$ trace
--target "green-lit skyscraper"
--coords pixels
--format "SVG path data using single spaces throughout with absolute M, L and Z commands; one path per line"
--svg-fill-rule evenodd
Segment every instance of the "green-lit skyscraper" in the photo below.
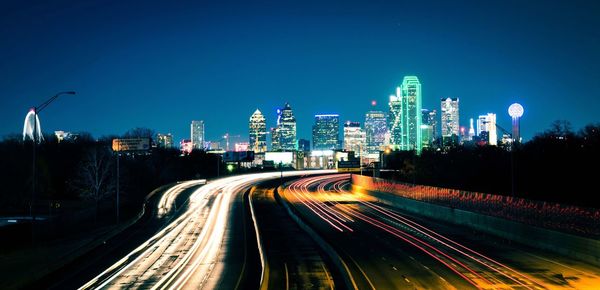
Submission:
M 422 122 L 421 115 L 422 99 L 421 84 L 416 76 L 405 76 L 401 86 L 397 88 L 396 95 L 390 96 L 390 112 L 389 116 L 390 142 L 394 149 L 405 150 L 414 150 L 419 154 L 422 149 L 422 137 L 421 126 Z

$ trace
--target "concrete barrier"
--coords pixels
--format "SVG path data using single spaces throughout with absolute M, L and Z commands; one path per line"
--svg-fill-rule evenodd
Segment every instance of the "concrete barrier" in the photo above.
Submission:
M 356 184 L 354 177 L 352 183 L 352 189 L 371 196 L 379 202 L 411 213 L 440 220 L 469 228 L 493 235 L 519 243 L 545 250 L 575 258 L 595 265 L 600 266 L 600 240 L 587 238 L 542 228 L 500 218 L 463 210 L 406 198 L 392 192 L 373 191 Z M 371 178 L 364 176 L 360 178 Z

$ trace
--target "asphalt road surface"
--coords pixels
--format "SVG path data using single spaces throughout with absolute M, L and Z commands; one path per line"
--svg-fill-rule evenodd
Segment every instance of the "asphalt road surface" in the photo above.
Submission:
M 117 260 L 136 248 L 166 225 L 180 213 L 184 211 L 180 207 L 184 207 L 190 194 L 205 183 L 205 180 L 196 180 L 173 184 L 158 189 L 147 199 L 144 215 L 134 224 L 126 230 L 107 240 L 100 246 L 78 258 L 63 268 L 28 286 L 28 289 L 76 289 L 113 264 Z
M 261 289 L 334 289 L 335 284 L 332 271 L 326 256 L 321 253 L 318 245 L 302 230 L 277 201 L 274 194 L 275 188 L 279 183 L 270 181 L 259 185 L 251 189 L 249 197 L 253 210 L 266 258 L 266 272 Z
M 248 221 L 247 208 L 243 203 L 243 194 L 255 184 L 265 180 L 279 178 L 281 174 L 285 176 L 296 176 L 308 174 L 321 174 L 327 171 L 294 171 L 281 173 L 277 172 L 241 175 L 214 180 L 199 188 L 191 194 L 184 210 L 166 226 L 153 236 L 98 275 L 83 285 L 81 289 L 213 289 L 242 289 L 259 283 L 262 275 L 250 275 L 256 269 L 252 252 L 258 249 L 248 249 L 252 242 L 256 243 L 256 235 L 248 233 L 248 226 L 244 225 L 244 220 Z
M 349 174 L 309 177 L 291 182 L 282 195 L 319 234 L 332 245 L 348 266 L 356 287 L 360 289 L 557 289 L 600 289 L 600 268 L 565 257 L 537 250 L 524 245 L 512 243 L 450 224 L 408 214 L 377 203 L 367 195 L 349 191 Z

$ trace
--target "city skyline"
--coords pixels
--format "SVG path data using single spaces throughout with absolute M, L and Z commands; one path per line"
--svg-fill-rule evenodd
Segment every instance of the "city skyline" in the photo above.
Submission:
M 328 112 L 340 114 L 341 121 L 358 120 L 369 110 L 387 111 L 387 97 L 406 75 L 417 75 L 423 86 L 423 108 L 437 109 L 439 97 L 452 96 L 461 98 L 461 113 L 464 121 L 489 112 L 496 112 L 498 124 L 506 129 L 512 126 L 505 109 L 514 102 L 520 102 L 527 110 L 521 121 L 521 134 L 524 140 L 546 130 L 555 119 L 570 120 L 576 130 L 597 120 L 595 108 L 600 107 L 599 60 L 599 35 L 594 28 L 600 26 L 597 3 L 574 5 L 557 2 L 549 4 L 542 1 L 453 4 L 440 2 L 416 3 L 369 3 L 275 4 L 266 9 L 247 3 L 233 5 L 186 3 L 171 6 L 151 1 L 142 9 L 131 3 L 89 1 L 76 5 L 40 2 L 37 6 L 20 3 L 3 4 L 0 22 L 7 29 L 0 31 L 0 51 L 6 60 L 0 67 L 7 77 L 0 80 L 0 137 L 19 132 L 26 112 L 58 91 L 73 90 L 79 93 L 75 96 L 63 96 L 39 116 L 44 132 L 65 131 L 89 131 L 96 137 L 123 133 L 133 127 L 147 127 L 159 132 L 171 132 L 176 140 L 186 138 L 190 120 L 205 120 L 207 140 L 213 140 L 226 133 L 245 135 L 247 118 L 257 106 L 267 118 L 267 129 L 275 126 L 274 111 L 285 102 L 294 104 L 298 122 L 298 137 L 310 139 L 313 115 Z M 411 46 L 405 45 L 405 30 L 413 30 Z M 230 114 L 217 114 L 226 109 Z
M 597 172 L 588 168 L 600 162 L 600 0 L 420 0 L 240 1 L 0 0 L 0 156 L 0 260 L 0 289 L 593 289 L 600 288 L 600 199 L 593 193 Z

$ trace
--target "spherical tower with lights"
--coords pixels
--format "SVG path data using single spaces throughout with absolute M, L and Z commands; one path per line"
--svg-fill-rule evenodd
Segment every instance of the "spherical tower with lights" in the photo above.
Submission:
M 512 136 L 513 142 L 518 143 L 520 143 L 521 140 L 520 135 L 520 119 L 522 116 L 524 112 L 524 110 L 523 106 L 517 103 L 513 103 L 515 104 L 510 105 L 508 109 L 508 112 L 512 119 Z

